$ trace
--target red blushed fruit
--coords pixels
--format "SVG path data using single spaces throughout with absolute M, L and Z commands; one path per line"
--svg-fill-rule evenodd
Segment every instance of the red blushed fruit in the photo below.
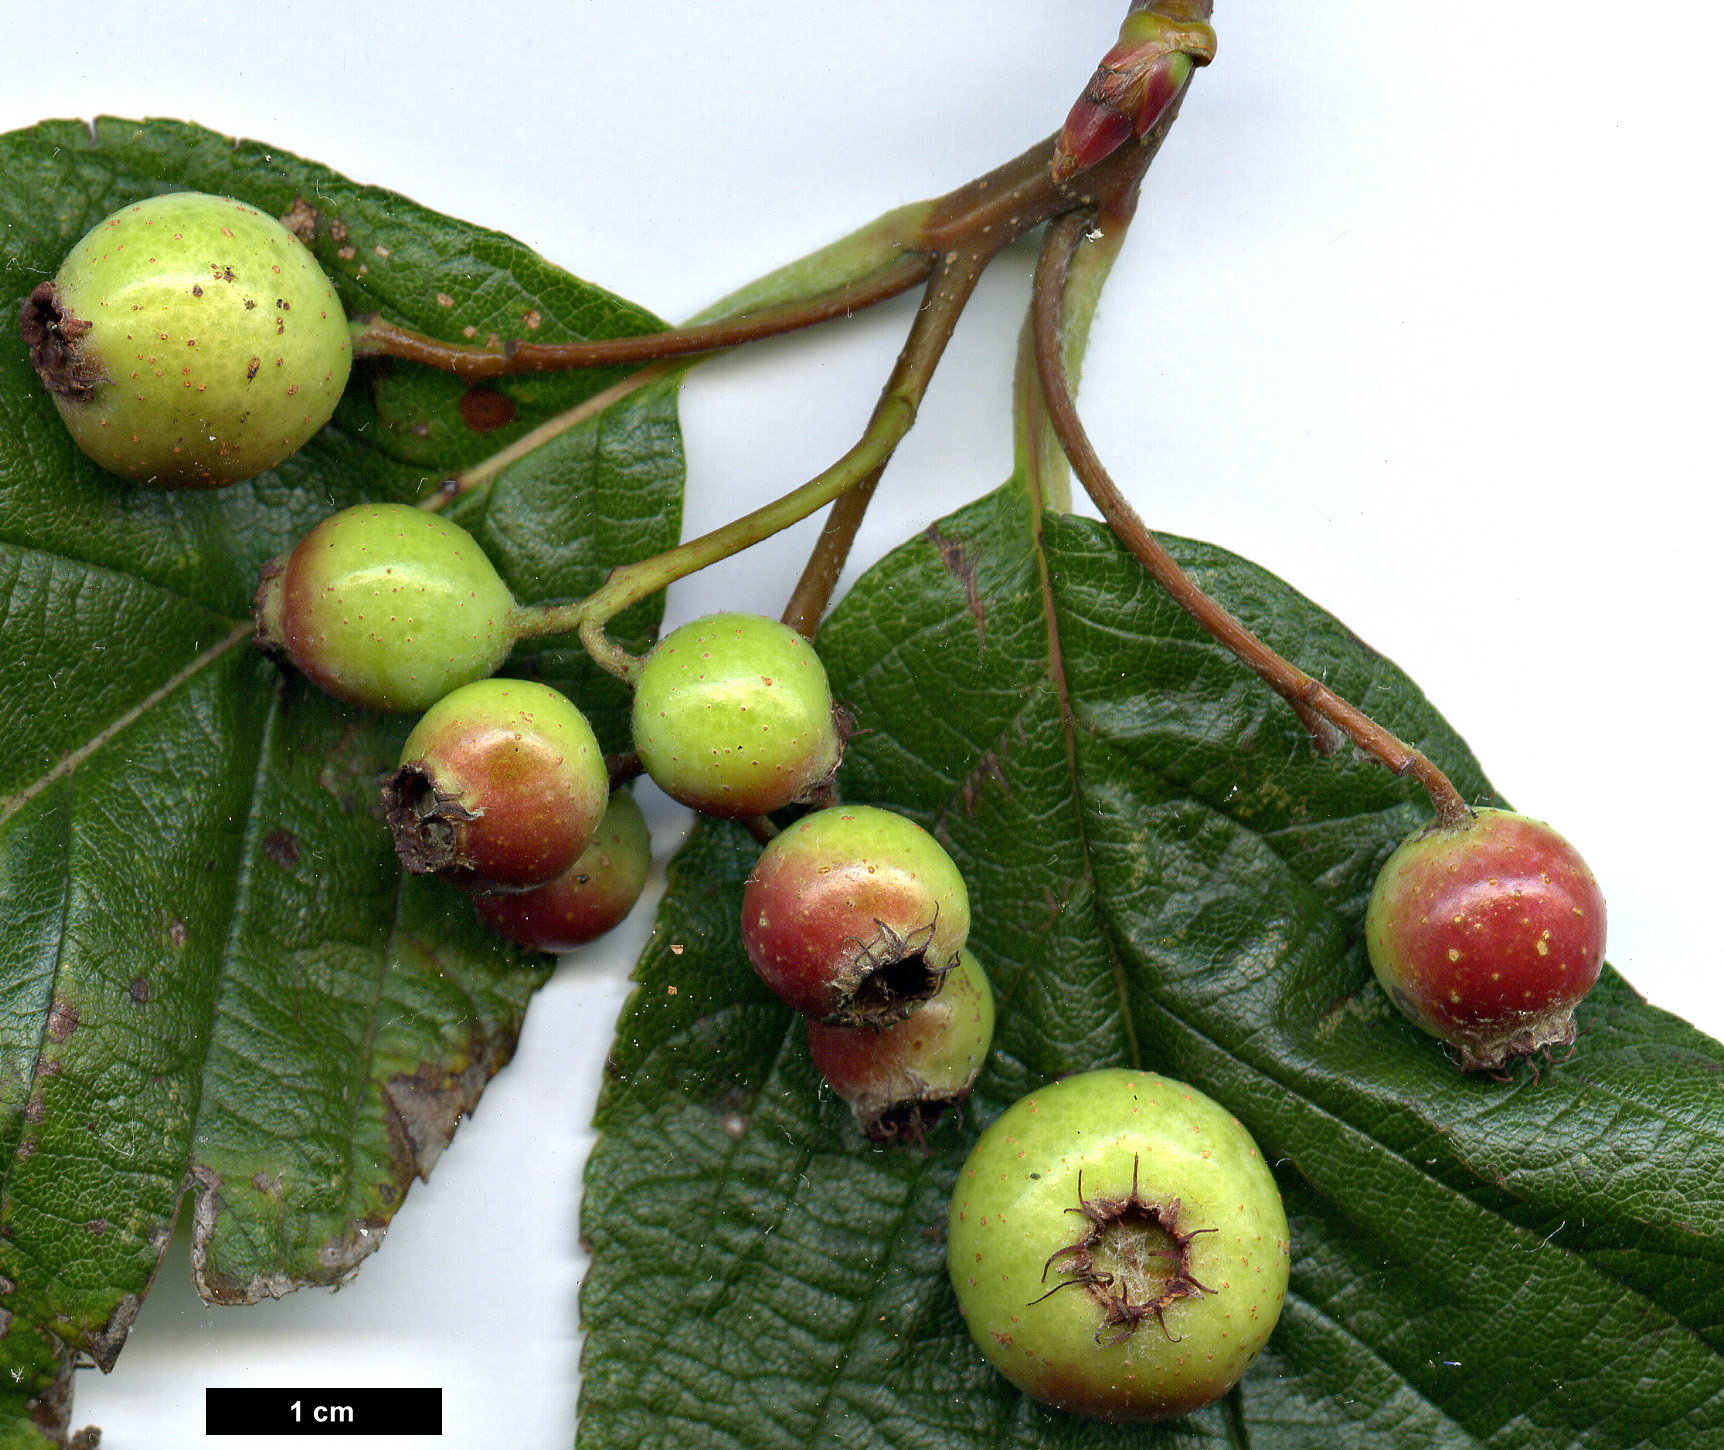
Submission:
M 651 868 L 651 841 L 645 817 L 627 787 L 616 789 L 595 835 L 570 869 L 546 885 L 518 893 L 476 897 L 475 906 L 488 927 L 506 939 L 536 951 L 563 952 L 598 938 L 625 919 L 642 892 Z
M 939 992 L 904 1019 L 882 1029 L 807 1022 L 807 1039 L 811 1058 L 827 1084 L 852 1107 L 859 1132 L 879 1142 L 902 1137 L 917 1141 L 946 1108 L 967 1098 L 991 1046 L 995 1014 L 992 988 L 977 958 L 967 948 L 960 953 L 959 965 L 943 978 Z
M 1366 943 L 1374 970 L 1389 996 L 1410 1020 L 1457 1049 L 1464 1070 L 1495 1070 L 1547 1047 L 1569 1044 L 1575 1037 L 1574 1009 L 1595 984 L 1602 967 L 1606 932 L 1606 905 L 1596 881 L 1577 851 L 1549 826 L 1527 817 L 1502 810 L 1482 810 L 1460 827 L 1431 827 L 1406 840 L 1387 860 L 1375 885 L 1366 916 Z
M 816 811 L 800 819 L 769 842 L 745 884 L 741 925 L 745 947 L 761 979 L 787 1004 L 816 1020 L 879 1028 L 902 1018 L 935 993 L 967 940 L 970 919 L 967 891 L 957 867 L 935 839 L 907 818 L 877 807 L 848 806 Z
M 605 811 L 610 788 L 601 750 L 584 716 L 563 694 L 535 682 L 491 678 L 468 684 L 444 697 L 423 716 L 405 742 L 399 768 L 383 787 L 383 803 L 402 864 L 412 873 L 434 873 L 471 892 L 516 891 L 543 885 L 568 871 L 586 847 Z

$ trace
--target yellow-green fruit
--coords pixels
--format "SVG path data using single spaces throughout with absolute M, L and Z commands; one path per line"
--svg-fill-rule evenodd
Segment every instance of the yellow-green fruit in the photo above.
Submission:
M 728 612 L 706 616 L 673 630 L 648 655 L 637 682 L 632 718 L 633 741 L 650 778 L 670 796 L 703 813 L 733 818 L 767 813 L 807 798 L 834 775 L 843 749 L 825 669 L 810 643 L 792 628 L 764 616 Z
M 1226 1109 L 1188 1085 L 1147 1072 L 1107 1068 L 1066 1077 L 1021 1099 L 989 1125 L 961 1171 L 952 1199 L 947 1240 L 948 1269 L 965 1322 L 981 1351 L 1012 1383 L 1032 1398 L 1076 1414 L 1120 1424 L 1188 1414 L 1228 1392 L 1266 1343 L 1282 1309 L 1289 1276 L 1289 1229 L 1276 1182 L 1253 1139 Z
M 124 207 L 97 225 L 75 246 L 52 281 L 39 285 L 23 305 L 20 326 L 35 366 L 77 444 L 97 464 L 125 478 L 166 488 L 211 488 L 247 479 L 274 467 L 327 423 L 346 384 L 352 355 L 347 320 L 333 287 L 307 248 L 279 222 L 237 199 L 177 191 Z
M 458 525 L 418 508 L 387 503 L 355 505 L 320 522 L 287 554 L 264 566 L 254 607 L 259 647 L 290 662 L 322 689 L 352 703 L 387 712 L 424 711 L 457 687 L 495 673 L 514 643 L 514 602 L 509 590 L 475 540 Z

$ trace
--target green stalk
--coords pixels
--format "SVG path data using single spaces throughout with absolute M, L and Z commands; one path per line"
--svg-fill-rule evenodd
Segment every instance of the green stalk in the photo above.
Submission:
M 988 257 L 949 253 L 935 265 L 924 306 L 920 309 L 891 376 L 861 438 L 833 465 L 795 490 L 726 525 L 651 558 L 614 569 L 604 585 L 583 600 L 567 605 L 541 607 L 521 626 L 520 637 L 577 630 L 587 650 L 601 666 L 631 684 L 637 678 L 641 663 L 603 634 L 606 622 L 635 602 L 692 573 L 731 556 L 796 523 L 881 471 L 912 425 L 928 383 Z

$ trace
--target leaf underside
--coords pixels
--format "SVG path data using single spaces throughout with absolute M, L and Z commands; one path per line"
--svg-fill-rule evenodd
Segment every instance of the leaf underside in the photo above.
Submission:
M 113 1364 L 190 1189 L 194 1272 L 204 1297 L 231 1304 L 343 1279 L 376 1247 L 414 1177 L 422 1177 L 514 1046 L 528 999 L 553 964 L 491 938 L 456 891 L 400 872 L 377 802 L 378 774 L 394 765 L 411 720 L 376 717 L 334 702 L 257 654 L 247 633 L 259 568 L 332 510 L 366 499 L 409 500 L 615 379 L 595 372 L 467 388 L 413 364 L 360 362 L 333 423 L 271 474 L 215 493 L 172 493 L 120 483 L 76 452 L 7 321 L 0 347 L 0 903 L 0 1371 L 0 1445 L 51 1445 L 67 1426 L 74 1360 Z M 317 208 L 315 251 L 352 315 L 371 312 L 447 339 L 608 337 L 660 328 L 653 316 L 560 271 L 517 243 L 271 149 L 174 122 L 56 122 L 0 137 L 0 260 L 10 315 L 88 227 L 131 199 L 181 187 L 233 195 L 282 216 L 301 198 Z M 611 566 L 668 548 L 679 535 L 682 465 L 673 388 L 657 387 L 562 436 L 456 507 L 521 601 L 590 593 Z M 519 652 L 507 669 L 558 684 L 583 704 L 608 750 L 624 746 L 627 698 L 577 650 L 557 641 Z M 617 621 L 615 635 L 638 648 L 657 630 L 657 602 Z
M 706 823 L 679 857 L 615 1047 L 582 1214 L 594 1264 L 581 1301 L 587 1333 L 578 1445 L 588 1450 L 658 1447 L 1149 1447 L 1695 1447 L 1724 1444 L 1724 1048 L 1646 1004 L 1611 970 L 1582 1008 L 1574 1056 L 1501 1081 L 1462 1074 L 1382 996 L 1365 959 L 1359 925 L 1377 866 L 1428 810 L 1413 788 L 1349 753 L 1319 759 L 1284 706 L 1169 603 L 1099 524 L 1033 511 L 1011 485 L 907 543 L 866 575 L 821 632 L 834 689 L 860 721 L 841 778 L 845 799 L 902 808 L 945 841 L 971 885 L 975 947 L 1001 1004 L 995 1050 L 961 1120 L 937 1123 L 924 1147 L 864 1143 L 843 1104 L 820 1090 L 799 1025 L 752 977 L 737 931 L 741 885 L 759 848 L 738 829 Z M 1236 1391 L 1204 1412 L 1163 1426 L 1110 1429 L 1035 1406 L 988 1369 L 958 1314 L 942 1260 L 948 1191 L 979 1130 L 1026 1090 L 1076 1070 L 1144 1066 L 1196 1085 L 1237 1114 L 1275 1166 L 1292 1223 L 1292 1289 L 1275 1336 Z M 1476 762 L 1404 675 L 1281 581 L 1216 548 L 1169 539 L 1184 566 L 1276 647 L 1434 757 L 1478 803 L 1495 799 Z

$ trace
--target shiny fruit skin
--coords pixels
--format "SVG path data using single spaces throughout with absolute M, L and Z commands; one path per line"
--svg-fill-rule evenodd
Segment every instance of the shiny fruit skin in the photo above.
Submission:
M 842 806 L 811 812 L 769 841 L 745 883 L 741 924 L 745 947 L 760 978 L 787 1004 L 815 1020 L 881 1027 L 902 1017 L 937 990 L 940 977 L 956 964 L 970 925 L 968 892 L 959 870 L 936 840 L 905 816 L 874 806 Z
M 1128 1423 L 1186 1415 L 1228 1392 L 1267 1341 L 1285 1300 L 1290 1254 L 1288 1227 L 1277 1186 L 1255 1142 L 1226 1109 L 1187 1085 L 1146 1072 L 1108 1068 L 1067 1077 L 1022 1098 L 989 1126 L 959 1173 L 948 1224 L 948 1270 L 967 1326 L 983 1354 L 1021 1391 L 1047 1405 L 1102 1421 Z M 1159 1247 L 1137 1263 L 1177 1267 L 1173 1236 L 1144 1226 L 1146 1208 L 1164 1215 L 1185 1240 L 1182 1278 L 1151 1279 L 1159 1288 L 1126 1292 L 1132 1313 L 1112 1317 L 1104 1301 L 1126 1277 L 1087 1283 L 1074 1250 L 1102 1209 L 1127 1204 L 1122 1222 L 1099 1231 L 1102 1238 L 1135 1227 L 1137 1242 Z M 1094 1249 L 1096 1275 L 1110 1259 L 1104 1241 Z
M 709 815 L 734 818 L 765 814 L 802 800 L 831 778 L 843 753 L 825 669 L 803 635 L 773 619 L 752 614 L 720 612 L 673 629 L 647 656 L 636 684 L 632 718 L 633 739 L 647 773 L 673 799 Z
M 880 1142 L 902 1136 L 917 1139 L 945 1108 L 967 1098 L 991 1047 L 995 1016 L 993 991 L 980 962 L 966 946 L 956 967 L 944 975 L 937 993 L 901 1020 L 882 1028 L 833 1025 L 809 1020 L 805 1029 L 811 1058 L 827 1085 L 852 1108 L 859 1132 Z
M 289 554 L 264 568 L 254 608 L 259 646 L 285 658 L 323 690 L 347 701 L 384 712 L 423 712 L 457 687 L 496 672 L 514 646 L 513 597 L 477 543 L 457 524 L 407 504 L 359 504 L 326 518 L 307 533 Z
M 1388 858 L 1375 884 L 1366 915 L 1366 943 L 1373 968 L 1386 993 L 1412 1022 L 1455 1048 L 1466 1070 L 1496 1070 L 1544 1048 L 1574 1041 L 1574 1009 L 1594 985 L 1602 969 L 1607 925 L 1604 897 L 1589 868 L 1570 843 L 1542 822 L 1511 812 L 1486 808 L 1458 827 L 1433 826 L 1410 837 Z
M 425 713 L 404 742 L 399 768 L 383 788 L 384 805 L 402 863 L 412 873 L 437 875 L 471 892 L 518 891 L 544 885 L 565 873 L 586 849 L 608 805 L 609 781 L 602 753 L 585 716 L 560 692 L 536 682 L 492 678 L 455 690 Z
M 177 191 L 136 202 L 98 223 L 68 254 L 55 279 L 27 302 L 22 325 L 30 340 L 32 315 L 50 333 L 31 355 L 75 441 L 90 458 L 121 477 L 165 488 L 214 488 L 259 475 L 298 449 L 330 418 L 345 386 L 352 356 L 348 323 L 334 288 L 308 249 L 279 222 L 237 199 Z
M 475 897 L 475 905 L 482 920 L 501 937 L 532 950 L 555 953 L 570 950 L 597 938 L 625 920 L 641 894 L 651 870 L 651 839 L 645 818 L 628 787 L 615 789 L 594 835 L 572 867 L 546 885 L 516 893 Z

